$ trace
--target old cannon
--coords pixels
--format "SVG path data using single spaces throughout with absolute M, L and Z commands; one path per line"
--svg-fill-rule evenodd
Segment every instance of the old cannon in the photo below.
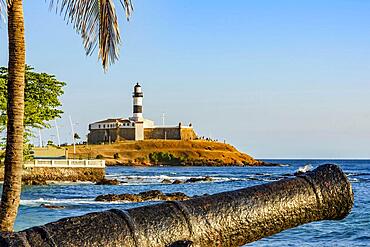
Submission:
M 339 167 L 335 165 L 322 165 L 316 169 L 293 178 L 285 179 L 275 182 L 251 187 L 234 191 L 199 197 L 187 201 L 177 202 L 167 202 L 159 204 L 135 208 L 123 211 L 117 209 L 64 219 L 15 233 L 2 234 L 0 238 L 0 246 L 133 246 L 137 247 L 166 246 L 239 246 L 305 223 L 322 220 L 339 220 L 347 216 L 353 205 L 354 199 L 350 183 Z

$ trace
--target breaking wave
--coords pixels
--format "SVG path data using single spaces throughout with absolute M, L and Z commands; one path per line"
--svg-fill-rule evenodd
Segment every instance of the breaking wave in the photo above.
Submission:
M 39 198 L 37 199 L 21 199 L 20 204 L 20 205 L 24 206 L 37 207 L 41 206 L 41 204 L 47 204 L 59 206 L 72 205 L 78 206 L 79 205 L 87 205 L 92 204 L 90 205 L 103 204 L 120 204 L 125 203 L 121 201 L 113 202 L 106 202 L 94 201 L 94 198 L 81 198 L 67 199 L 47 198 Z
M 186 182 L 187 180 L 195 178 L 200 179 L 205 178 L 206 176 L 179 176 L 159 175 L 144 175 L 140 176 L 134 175 L 110 174 L 105 176 L 110 179 L 116 179 L 123 183 L 123 185 L 132 185 L 155 184 L 160 184 L 164 180 L 168 180 L 171 182 L 178 180 L 182 182 Z M 236 177 L 232 177 L 218 176 L 212 174 L 212 176 L 207 176 L 208 177 L 211 178 L 211 181 L 200 181 L 196 183 L 222 182 L 243 181 L 254 181 L 252 180 L 270 182 L 279 180 L 288 176 L 293 176 L 289 174 L 282 174 L 260 173 L 253 173 L 251 174 L 247 174 Z

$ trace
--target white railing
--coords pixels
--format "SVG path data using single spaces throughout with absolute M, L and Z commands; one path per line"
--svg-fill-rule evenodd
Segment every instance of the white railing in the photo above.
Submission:
M 24 164 L 24 168 L 35 167 L 49 167 L 68 168 L 105 168 L 105 160 L 77 160 L 67 159 L 63 160 L 55 159 L 34 159 L 36 160 L 25 162 Z

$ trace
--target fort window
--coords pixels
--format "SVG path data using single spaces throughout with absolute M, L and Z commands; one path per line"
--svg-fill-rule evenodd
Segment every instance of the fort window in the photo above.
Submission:
M 101 128 L 101 125 L 99 123 L 98 128 Z

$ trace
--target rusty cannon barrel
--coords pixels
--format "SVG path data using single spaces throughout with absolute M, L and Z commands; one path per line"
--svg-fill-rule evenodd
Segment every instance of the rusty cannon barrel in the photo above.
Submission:
M 299 176 L 270 183 L 233 191 L 195 198 L 187 201 L 166 202 L 159 204 L 135 208 L 124 211 L 115 209 L 107 211 L 87 214 L 83 216 L 67 218 L 41 226 L 31 228 L 17 233 L 3 234 L 0 239 L 0 246 L 133 246 L 137 247 L 172 246 L 239 246 L 305 223 L 322 220 L 339 220 L 347 216 L 353 205 L 354 200 L 351 186 L 345 175 L 338 166 L 329 164 L 320 166 L 316 169 Z

